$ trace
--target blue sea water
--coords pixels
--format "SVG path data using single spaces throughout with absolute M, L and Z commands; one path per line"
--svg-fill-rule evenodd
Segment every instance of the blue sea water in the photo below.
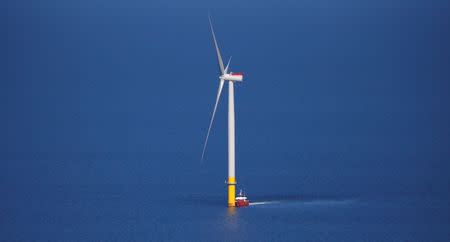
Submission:
M 3 177 L 9 181 L 3 183 L 0 213 L 1 217 L 0 240 L 11 241 L 162 241 L 215 241 L 219 240 L 236 241 L 446 241 L 450 238 L 450 208 L 447 197 L 429 193 L 411 193 L 385 190 L 363 191 L 368 185 L 356 183 L 340 190 L 330 184 L 322 185 L 301 184 L 279 170 L 270 171 L 263 167 L 256 168 L 263 176 L 239 173 L 245 182 L 245 190 L 253 205 L 242 208 L 227 208 L 226 203 L 226 186 L 219 177 L 224 177 L 227 173 L 216 169 L 218 165 L 190 163 L 179 156 L 174 155 L 167 157 L 161 156 L 158 162 L 144 159 L 102 160 L 98 158 L 87 161 L 72 159 L 66 160 L 63 167 L 50 168 L 63 158 L 34 160 L 33 172 L 28 172 L 24 169 L 25 161 L 5 162 Z M 112 167 L 118 168 L 113 175 L 105 173 L 107 163 Z M 241 164 L 241 170 L 246 170 L 246 166 Z M 75 180 L 82 175 L 85 179 Z M 19 173 L 25 176 L 18 178 Z M 338 178 L 335 183 L 340 183 Z
M 0 94 L 0 241 L 333 241 L 450 241 L 450 128 L 449 1 L 386 1 L 231 1 L 214 3 L 210 1 L 141 1 L 91 0 L 87 1 L 15 0 L 5 2 L 3 48 L 5 53 Z M 204 161 L 200 164 L 200 156 L 218 88 L 218 68 L 208 20 L 208 11 L 211 15 L 224 62 L 232 55 L 231 71 L 244 73 L 244 82 L 235 85 L 236 125 L 236 173 L 238 189 L 243 188 L 253 205 L 245 208 L 230 209 L 226 207 L 227 143 L 227 87 L 222 93 Z

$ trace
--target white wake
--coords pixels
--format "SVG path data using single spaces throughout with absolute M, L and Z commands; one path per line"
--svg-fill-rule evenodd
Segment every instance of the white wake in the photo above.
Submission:
M 264 201 L 262 202 L 250 202 L 249 205 L 261 205 L 268 204 L 281 203 L 278 201 Z

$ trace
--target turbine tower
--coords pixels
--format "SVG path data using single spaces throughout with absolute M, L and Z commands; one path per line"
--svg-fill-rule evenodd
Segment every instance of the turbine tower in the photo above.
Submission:
M 219 81 L 220 79 L 218 91 L 214 108 L 203 149 L 201 161 L 203 161 L 204 156 L 210 132 L 213 122 L 215 114 L 222 90 L 225 81 L 228 81 L 228 183 L 228 207 L 234 207 L 236 203 L 235 194 L 235 187 L 236 183 L 235 172 L 235 122 L 234 99 L 234 82 L 243 82 L 243 73 L 236 73 L 228 72 L 231 60 L 231 56 L 225 69 L 223 63 L 220 53 L 212 24 L 211 18 L 209 15 L 209 21 L 212 34 L 217 54 L 218 63 L 220 72 Z

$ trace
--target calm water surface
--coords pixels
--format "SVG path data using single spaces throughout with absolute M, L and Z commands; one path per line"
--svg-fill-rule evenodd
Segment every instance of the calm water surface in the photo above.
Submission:
M 311 181 L 302 183 L 295 179 L 306 175 L 292 171 L 285 173 L 276 170 L 272 173 L 263 167 L 258 168 L 259 172 L 246 171 L 246 166 L 240 166 L 242 173 L 247 173 L 249 178 L 238 179 L 245 188 L 250 200 L 254 205 L 243 208 L 226 208 L 226 187 L 221 179 L 224 174 L 218 164 L 207 163 L 201 166 L 183 163 L 132 161 L 123 162 L 109 161 L 78 161 L 74 159 L 69 161 L 46 160 L 5 162 L 2 189 L 0 239 L 8 241 L 71 241 L 104 240 L 138 241 L 149 240 L 217 240 L 266 241 L 271 240 L 310 241 L 447 241 L 450 237 L 450 210 L 448 200 L 445 196 L 429 195 L 422 193 L 397 193 L 386 190 L 367 191 L 365 184 L 344 187 L 340 185 L 350 183 L 335 179 L 341 190 L 331 184 L 324 186 Z M 25 169 L 25 163 L 32 167 Z M 277 181 L 272 183 L 267 180 Z
M 449 210 L 448 201 L 437 198 L 384 197 L 372 198 L 356 197 L 304 196 L 300 191 L 294 196 L 273 195 L 264 200 L 264 194 L 255 194 L 253 202 L 259 202 L 259 204 L 244 208 L 228 208 L 224 206 L 225 197 L 218 194 L 204 194 L 187 189 L 171 190 L 170 186 L 150 185 L 41 185 L 18 187 L 15 191 L 3 197 L 1 237 L 6 240 L 78 240 L 199 240 L 287 240 L 384 241 L 389 240 L 400 241 L 445 241 L 449 239 L 450 231 Z

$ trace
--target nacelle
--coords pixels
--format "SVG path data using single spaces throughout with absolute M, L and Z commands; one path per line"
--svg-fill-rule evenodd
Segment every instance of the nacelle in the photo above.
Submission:
M 242 82 L 243 80 L 243 73 L 229 73 L 231 74 L 226 74 L 222 75 L 221 79 L 222 77 L 225 80 L 231 81 L 235 81 Z

